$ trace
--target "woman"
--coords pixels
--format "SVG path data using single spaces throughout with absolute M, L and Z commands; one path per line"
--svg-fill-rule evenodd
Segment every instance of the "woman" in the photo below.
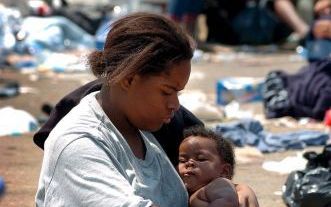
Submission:
M 104 50 L 94 52 L 90 55 L 89 60 L 92 72 L 103 81 L 101 90 L 88 95 L 62 119 L 51 132 L 45 143 L 45 151 L 36 199 L 37 206 L 188 206 L 188 197 L 185 188 L 174 168 L 159 144 L 150 132 L 160 129 L 163 124 L 168 124 L 179 107 L 178 96 L 178 91 L 182 90 L 188 81 L 190 73 L 190 60 L 192 56 L 192 47 L 191 42 L 186 33 L 174 23 L 166 18 L 158 15 L 143 13 L 137 13 L 125 17 L 115 22 L 107 37 Z

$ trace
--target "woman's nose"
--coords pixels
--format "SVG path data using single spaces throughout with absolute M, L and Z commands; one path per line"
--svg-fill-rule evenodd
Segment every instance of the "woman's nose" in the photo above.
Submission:
M 174 112 L 178 110 L 180 106 L 179 99 L 178 100 L 178 95 L 177 93 L 172 96 L 170 102 L 169 100 L 168 108 L 172 110 Z

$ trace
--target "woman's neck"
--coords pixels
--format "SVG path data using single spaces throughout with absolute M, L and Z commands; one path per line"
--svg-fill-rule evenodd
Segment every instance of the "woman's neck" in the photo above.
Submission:
M 146 151 L 144 143 L 140 133 L 139 129 L 132 125 L 125 114 L 123 108 L 123 102 L 121 93 L 118 92 L 119 89 L 115 87 L 109 88 L 109 86 L 105 86 L 108 88 L 103 87 L 97 97 L 98 102 L 108 117 L 114 125 L 123 136 L 125 140 L 126 140 L 135 156 L 143 160 L 145 156 L 145 151 Z

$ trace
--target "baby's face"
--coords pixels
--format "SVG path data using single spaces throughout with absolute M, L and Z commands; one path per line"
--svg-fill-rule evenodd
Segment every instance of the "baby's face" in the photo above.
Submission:
M 221 177 L 226 177 L 230 165 L 225 163 L 221 158 L 217 150 L 215 141 L 207 138 L 191 136 L 184 139 L 180 146 L 179 151 L 179 159 L 178 170 L 181 177 L 190 194 L 194 192 L 216 178 Z

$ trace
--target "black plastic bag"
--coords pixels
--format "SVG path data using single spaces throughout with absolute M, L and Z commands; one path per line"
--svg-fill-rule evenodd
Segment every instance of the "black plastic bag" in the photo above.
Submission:
M 331 164 L 330 166 L 331 145 L 327 145 L 321 154 L 317 154 L 314 152 L 306 152 L 304 155 L 305 158 L 309 160 L 305 170 L 292 172 L 288 177 L 283 187 L 283 193 L 282 198 L 286 205 L 290 207 L 331 207 Z

